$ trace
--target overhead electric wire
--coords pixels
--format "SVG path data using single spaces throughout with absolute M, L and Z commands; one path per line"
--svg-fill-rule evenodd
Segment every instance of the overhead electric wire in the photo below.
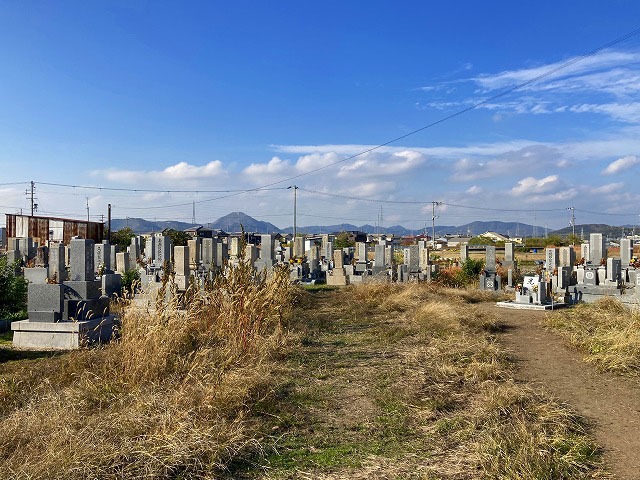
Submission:
M 435 202 L 431 200 L 417 201 L 392 200 L 388 200 L 365 198 L 312 190 L 301 187 L 298 187 L 299 190 L 310 193 L 346 199 L 379 203 L 398 204 L 406 204 L 425 205 L 433 203 Z M 437 204 L 454 207 L 489 211 L 512 212 L 541 212 L 562 211 L 566 211 L 566 207 L 549 209 L 539 209 L 535 208 L 531 209 L 512 209 L 496 208 L 482 207 L 463 205 L 446 202 L 437 202 Z
M 620 43 L 640 33 L 640 28 L 636 28 L 628 33 L 575 58 L 553 68 L 539 75 L 505 90 L 499 93 L 471 105 L 414 130 L 372 147 L 366 149 L 337 161 L 278 181 L 263 185 L 261 188 L 268 187 L 300 178 L 358 157 L 379 149 L 432 127 L 468 112 L 498 99 L 534 83 L 555 73 L 591 57 L 604 50 Z
M 442 123 L 487 104 L 518 90 L 593 56 L 604 50 L 620 43 L 640 33 L 640 27 L 631 31 L 584 54 L 546 71 L 541 74 L 464 108 L 421 127 L 382 143 L 368 148 L 339 160 L 296 175 L 251 189 L 237 190 L 209 190 L 208 192 L 230 193 L 229 195 L 202 200 L 194 203 L 203 203 L 218 200 L 265 189 L 300 178 L 361 156 L 384 147 Z M 48 182 L 35 182 L 44 185 L 48 185 L 105 190 L 164 192 L 187 193 L 183 190 L 135 189 L 129 189 L 110 187 L 102 187 L 59 184 Z M 193 201 L 189 203 L 152 207 L 128 207 L 144 210 L 193 205 Z M 512 209 L 511 211 L 554 211 L 555 209 L 550 210 L 538 209 L 516 210 Z M 430 202 L 395 202 L 399 203 L 432 203 Z M 194 190 L 188 192 L 207 192 L 203 190 Z
M 112 187 L 92 186 L 69 184 L 65 184 L 46 182 L 34 181 L 35 184 L 72 188 L 89 189 L 97 190 L 118 191 L 140 192 L 157 193 L 224 193 L 252 191 L 257 189 L 229 189 L 213 190 L 201 189 L 183 190 L 161 189 L 122 188 Z M 258 187 L 258 189 L 267 190 L 266 188 Z M 281 188 L 269 189 L 272 190 L 277 190 Z

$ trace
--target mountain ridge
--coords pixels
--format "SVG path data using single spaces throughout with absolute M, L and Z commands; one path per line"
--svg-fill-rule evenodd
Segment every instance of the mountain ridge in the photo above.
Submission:
M 490 231 L 513 237 L 520 236 L 531 236 L 537 232 L 541 237 L 544 233 L 544 228 L 517 222 L 487 221 L 476 221 L 457 226 L 449 225 L 435 225 L 436 235 L 452 234 L 471 235 L 477 235 Z M 269 222 L 258 220 L 242 212 L 232 212 L 219 218 L 215 222 L 203 224 L 205 227 L 230 232 L 239 232 L 243 227 L 246 232 L 269 233 L 292 233 L 293 227 L 280 228 Z M 414 235 L 426 232 L 429 236 L 433 230 L 430 226 L 420 229 L 410 229 L 400 225 L 395 225 L 388 227 L 379 227 L 368 224 L 358 226 L 349 223 L 341 224 L 301 226 L 296 228 L 299 233 L 331 233 L 343 231 L 361 231 L 367 233 L 382 233 L 398 235 Z M 145 233 L 160 232 L 168 227 L 177 230 L 184 230 L 195 225 L 187 222 L 171 221 L 152 221 L 139 218 L 128 218 L 126 219 L 112 219 L 112 227 L 114 231 L 129 226 L 135 233 Z

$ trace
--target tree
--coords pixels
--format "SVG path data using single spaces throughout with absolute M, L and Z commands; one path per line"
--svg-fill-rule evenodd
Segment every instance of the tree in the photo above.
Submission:
M 503 247 L 505 242 L 503 241 L 497 241 L 489 237 L 483 236 L 478 236 L 470 239 L 469 241 L 469 245 L 483 245 L 496 246 Z
M 348 247 L 352 247 L 355 246 L 355 242 L 352 240 L 350 235 L 346 232 L 342 232 L 336 236 L 334 247 L 340 249 Z
M 16 275 L 16 265 L 9 263 L 6 257 L 0 257 L 0 318 L 11 318 L 16 319 L 25 318 L 27 295 L 27 282 L 23 278 Z
M 192 238 L 185 232 L 168 228 L 163 231 L 163 234 L 171 238 L 172 242 L 174 246 L 187 246 L 187 242 Z
M 118 245 L 120 252 L 125 252 L 127 248 L 131 245 L 131 238 L 135 236 L 135 234 L 131 228 L 126 227 L 114 232 L 111 236 L 111 241 L 113 245 Z

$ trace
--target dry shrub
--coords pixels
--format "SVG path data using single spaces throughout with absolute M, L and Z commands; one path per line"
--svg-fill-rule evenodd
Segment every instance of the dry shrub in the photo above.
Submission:
M 549 315 L 545 319 L 545 324 L 558 331 L 574 346 L 587 355 L 585 359 L 599 368 L 634 377 L 640 373 L 640 312 L 636 310 L 629 310 L 621 303 L 612 297 L 606 297 L 592 304 L 581 304 L 573 308 L 559 311 Z
M 229 462 L 237 452 L 254 442 L 244 420 L 248 407 L 267 392 L 274 356 L 285 345 L 281 324 L 289 315 L 293 292 L 286 270 L 276 270 L 270 279 L 254 274 L 245 262 L 203 289 L 190 288 L 183 298 L 173 296 L 166 302 L 161 294 L 152 311 L 131 306 L 124 310 L 121 338 L 105 347 L 24 363 L 0 377 L 0 403 L 7 398 L 9 406 L 2 410 L 0 444 L 0 478 L 200 478 L 213 476 Z

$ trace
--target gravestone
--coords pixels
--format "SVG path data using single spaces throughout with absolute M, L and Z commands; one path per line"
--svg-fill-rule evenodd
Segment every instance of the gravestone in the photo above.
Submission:
M 293 258 L 303 258 L 304 256 L 304 237 L 300 236 L 296 236 L 294 239 L 293 244 Z
M 407 265 L 409 273 L 416 273 L 420 272 L 420 268 L 419 247 L 418 245 L 411 245 L 407 248 L 405 248 L 405 265 Z
M 89 239 L 84 239 L 72 238 L 70 244 L 70 281 L 95 281 L 94 256 L 94 241 Z
M 511 268 L 509 268 L 507 274 L 508 272 L 508 279 L 507 286 L 511 288 L 513 288 L 513 269 Z
M 48 265 L 48 248 L 45 246 L 39 246 L 36 250 L 36 254 L 35 256 L 34 263 L 36 267 L 44 267 Z
M 484 271 L 488 273 L 496 273 L 496 251 L 495 246 L 487 246 L 485 254 L 485 264 Z
M 362 242 L 357 242 L 356 245 L 356 249 L 357 261 L 360 263 L 366 263 L 367 261 L 367 247 L 366 243 Z
M 386 268 L 385 252 L 385 248 L 386 248 L 384 244 L 376 244 L 374 248 L 374 268 Z
M 622 238 L 620 241 L 620 258 L 622 263 L 622 267 L 625 268 L 629 266 L 633 257 L 633 253 L 634 243 L 632 239 L 626 238 Z
M 216 266 L 222 268 L 225 262 L 228 258 L 228 244 L 219 241 L 216 245 Z
M 240 239 L 237 237 L 231 237 L 230 242 L 231 242 L 229 246 L 229 255 L 234 261 L 240 254 Z
M 408 265 L 406 264 L 400 264 L 398 265 L 397 266 L 397 281 L 401 283 L 406 283 L 409 279 L 409 274 Z
M 49 257 L 49 279 L 51 280 L 56 279 L 56 283 L 60 283 L 67 279 L 66 270 L 64 260 L 65 251 L 63 243 L 54 243 L 50 244 Z
M 566 290 L 570 285 L 570 281 L 571 277 L 572 267 L 566 266 L 567 267 L 560 266 L 558 267 L 557 282 L 557 286 L 559 289 Z
M 608 284 L 613 285 L 613 284 L 618 285 L 621 279 L 621 268 L 622 264 L 620 259 L 608 258 L 607 261 L 607 278 Z
M 545 253 L 545 267 L 549 272 L 553 272 L 559 265 L 559 252 L 558 248 L 546 248 Z
M 466 262 L 469 257 L 469 245 L 467 244 L 462 244 L 460 247 L 460 259 L 461 263 L 462 263 Z
M 47 283 L 48 277 L 48 271 L 47 267 L 33 267 L 31 268 L 24 268 L 24 278 L 27 282 L 31 284 L 36 283 L 42 284 Z
M 130 265 L 129 252 L 120 252 L 116 254 L 116 272 L 122 274 L 123 274 L 130 270 Z
M 116 264 L 116 256 L 119 247 L 116 245 L 110 245 L 110 256 L 109 254 L 110 260 L 110 265 L 112 270 L 115 270 Z
M 177 276 L 190 276 L 189 262 L 190 250 L 189 246 L 175 246 L 174 249 L 174 271 Z
M 343 250 L 339 249 L 334 251 L 333 262 L 334 260 L 334 269 L 341 269 L 344 267 L 343 256 Z
M 111 249 L 109 244 L 102 243 L 98 243 L 94 245 L 94 263 L 95 273 L 99 272 L 101 265 L 106 273 L 111 270 L 111 266 L 110 259 Z
M 514 249 L 514 243 L 510 242 L 506 242 L 508 243 L 505 243 L 505 266 L 512 266 L 515 260 Z
M 258 256 L 258 251 L 256 246 L 252 244 L 247 244 L 245 247 L 245 261 L 248 261 L 250 265 L 253 265 L 256 260 L 257 260 Z
M 215 265 L 216 241 L 212 238 L 203 238 L 201 248 L 202 252 L 202 256 L 201 260 L 204 267 L 208 270 L 212 269 Z
M 585 269 L 583 266 L 579 266 L 576 271 L 577 284 L 580 285 L 584 285 L 585 281 Z
M 591 263 L 597 266 L 602 264 L 602 260 L 607 258 L 606 240 L 601 233 L 591 233 L 590 236 L 589 248 L 590 258 Z
M 588 243 L 584 243 L 582 244 L 581 245 L 581 256 L 585 263 L 590 261 L 590 247 Z
M 171 262 L 172 253 L 172 249 L 173 245 L 170 237 L 162 235 L 156 235 L 154 239 L 155 243 L 155 258 L 154 265 L 159 268 L 163 267 L 165 262 Z
M 575 252 L 573 248 L 569 246 L 570 247 L 560 247 L 560 254 L 559 267 L 572 267 L 575 265 L 576 257 Z
M 156 247 L 157 243 L 155 240 L 153 234 L 152 236 L 147 237 L 145 242 L 145 246 L 144 250 L 145 256 L 148 262 L 153 262 L 156 258 Z
M 189 266 L 189 259 L 190 257 L 189 246 L 176 246 L 174 249 L 174 270 L 175 274 L 174 279 L 176 285 L 179 290 L 186 290 L 189 284 L 190 271 Z
M 189 263 L 190 269 L 196 271 L 200 264 L 200 238 L 193 238 L 187 242 L 188 246 L 189 258 Z
M 274 236 L 271 234 L 262 234 L 261 237 L 260 258 L 269 266 L 273 265 L 274 261 Z

